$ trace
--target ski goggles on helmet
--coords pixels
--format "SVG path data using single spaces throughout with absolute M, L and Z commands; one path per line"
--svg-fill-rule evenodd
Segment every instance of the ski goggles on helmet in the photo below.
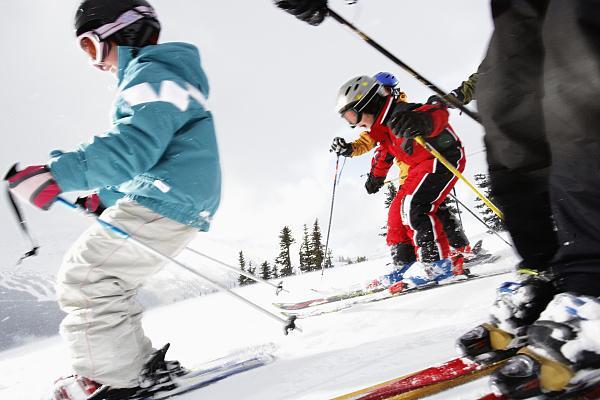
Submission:
M 362 118 L 362 113 L 353 108 L 349 108 L 341 113 L 342 118 L 346 120 L 350 125 L 354 129 L 358 124 Z
M 105 39 L 122 29 L 144 18 L 156 18 L 157 16 L 153 8 L 145 6 L 139 6 L 127 11 L 118 17 L 114 22 L 106 24 L 95 29 L 84 33 L 77 37 L 79 45 L 90 57 L 94 66 L 104 69 L 103 62 L 108 53 L 109 49 L 105 42 Z
M 355 128 L 359 124 L 362 119 L 362 115 L 364 110 L 375 97 L 380 90 L 381 86 L 380 84 L 375 84 L 368 92 L 357 101 L 352 102 L 343 108 L 339 111 L 340 115 L 349 123 L 352 128 Z

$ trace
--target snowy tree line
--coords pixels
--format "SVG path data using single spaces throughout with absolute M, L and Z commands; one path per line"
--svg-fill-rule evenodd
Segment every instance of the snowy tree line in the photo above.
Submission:
M 238 255 L 238 261 L 240 269 L 266 280 L 294 275 L 298 273 L 302 273 L 321 270 L 323 268 L 332 268 L 334 265 L 332 259 L 333 256 L 330 248 L 325 255 L 325 247 L 318 219 L 316 219 L 312 225 L 311 230 L 305 223 L 303 230 L 298 256 L 298 266 L 294 265 L 290 248 L 296 241 L 293 237 L 291 229 L 287 226 L 283 227 L 279 235 L 279 254 L 271 264 L 266 260 L 259 265 L 255 265 L 250 261 L 247 262 L 241 250 Z M 348 258 L 340 257 L 339 261 L 349 264 L 356 262 L 366 261 L 367 257 L 358 257 L 354 260 Z M 255 283 L 251 279 L 240 275 L 238 282 L 240 286 Z
M 321 270 L 323 266 L 327 268 L 333 267 L 331 248 L 325 256 L 323 239 L 318 219 L 315 219 L 311 229 L 305 224 L 303 228 L 302 238 L 298 255 L 298 265 L 296 266 L 292 261 L 291 247 L 296 241 L 293 237 L 291 230 L 288 226 L 284 226 L 279 235 L 279 255 L 270 263 L 267 259 L 258 265 L 246 261 L 242 249 L 238 255 L 239 268 L 265 280 L 290 276 L 295 274 Z M 499 232 L 505 230 L 501 220 L 477 197 L 475 207 L 485 223 L 492 229 Z M 478 174 L 473 177 L 476 184 L 490 200 L 494 200 L 490 192 L 489 176 L 485 174 Z M 389 208 L 399 189 L 391 182 L 387 187 L 386 196 L 384 203 L 385 209 Z M 367 261 L 366 257 L 360 256 L 353 259 L 349 257 L 339 256 L 336 261 L 341 264 L 352 264 Z M 454 202 L 448 200 L 447 205 L 451 212 L 458 216 L 464 210 L 455 206 Z M 240 287 L 255 282 L 244 276 L 239 276 L 238 281 Z M 383 226 L 380 235 L 386 237 L 387 226 Z

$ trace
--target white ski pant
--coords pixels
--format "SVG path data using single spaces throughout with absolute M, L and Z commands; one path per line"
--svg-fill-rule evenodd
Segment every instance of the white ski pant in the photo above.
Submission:
M 146 278 L 160 270 L 166 263 L 134 244 L 103 228 L 98 224 L 94 224 L 78 239 L 65 256 L 57 280 L 57 292 L 60 306 L 67 314 L 61 325 L 60 331 L 69 348 L 73 367 L 76 373 L 112 387 L 123 388 L 137 386 L 137 379 L 146 358 L 153 350 L 150 340 L 145 336 L 141 325 L 142 307 L 135 299 L 136 292 Z M 102 214 L 102 219 L 126 231 L 137 239 L 166 255 L 173 256 L 179 253 L 198 231 L 193 228 L 166 218 L 132 201 L 122 200 Z

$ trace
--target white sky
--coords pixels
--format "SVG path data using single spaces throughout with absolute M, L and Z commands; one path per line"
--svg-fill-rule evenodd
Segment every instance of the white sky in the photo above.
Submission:
M 283 225 L 290 225 L 298 242 L 302 225 L 320 217 L 324 234 L 328 217 L 335 159 L 327 150 L 334 135 L 353 139 L 358 133 L 348 128 L 334 111 L 336 93 L 340 85 L 352 76 L 387 70 L 397 75 L 410 100 L 425 101 L 432 93 L 332 19 L 314 28 L 273 7 L 271 0 L 153 0 L 163 26 L 162 41 L 186 41 L 198 45 L 211 85 L 210 103 L 215 118 L 224 174 L 223 201 L 211 230 L 196 241 L 196 248 L 233 262 L 240 248 L 254 260 L 273 259 L 277 253 L 277 237 Z M 109 127 L 109 111 L 116 87 L 114 77 L 92 69 L 73 38 L 72 21 L 78 0 L 21 0 L 4 2 L 0 20 L 0 46 L 2 57 L 0 80 L 0 129 L 3 141 L 0 150 L 0 167 L 4 172 L 17 160 L 23 165 L 45 163 L 50 149 L 69 150 Z M 358 5 L 348 6 L 341 0 L 330 0 L 330 5 L 412 67 L 446 90 L 453 89 L 476 69 L 483 56 L 492 28 L 488 2 L 477 0 L 446 1 L 360 0 Z M 370 156 L 348 160 L 337 193 L 330 247 L 336 255 L 354 256 L 385 253 L 384 238 L 377 236 L 386 219 L 383 190 L 377 195 L 367 196 L 363 184 L 370 165 Z M 26 208 L 30 224 L 42 246 L 41 255 L 24 267 L 56 271 L 62 254 L 90 221 L 57 206 L 47 213 Z M 0 269 L 11 266 L 27 247 L 2 195 L 0 199 Z M 482 149 L 482 128 L 454 111 L 450 120 L 471 154 Z M 486 169 L 482 152 L 468 159 L 467 176 Z M 470 202 L 473 197 L 463 185 L 458 185 L 459 197 Z

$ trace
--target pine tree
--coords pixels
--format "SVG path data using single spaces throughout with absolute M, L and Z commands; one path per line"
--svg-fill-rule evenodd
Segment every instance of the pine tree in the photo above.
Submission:
M 390 183 L 387 188 L 386 199 L 384 203 L 386 209 L 390 209 L 389 208 L 392 202 L 396 196 L 398 191 L 394 183 Z
M 392 183 L 390 183 L 387 187 L 387 189 L 386 198 L 384 202 L 386 210 L 387 208 L 388 210 L 390 206 L 397 194 L 397 190 L 396 186 Z M 383 232 L 380 233 L 379 236 L 386 237 L 387 235 L 387 224 L 382 227 Z
M 290 246 L 296 241 L 292 238 L 290 227 L 284 226 L 279 236 L 280 242 L 280 253 L 276 259 L 275 258 L 275 263 L 278 268 L 280 277 L 290 276 L 294 273 L 290 255 Z
M 367 261 L 367 257 L 365 256 L 358 256 L 356 259 L 356 263 L 364 262 Z
M 313 229 L 311 234 L 310 243 L 310 251 L 309 253 L 311 262 L 310 263 L 312 270 L 320 270 L 322 267 L 324 259 L 324 251 L 322 241 L 322 237 L 319 224 L 318 219 L 316 219 L 313 225 Z
M 261 264 L 260 273 L 260 277 L 265 280 L 268 280 L 272 278 L 272 271 L 267 261 L 265 261 Z
M 462 228 L 463 230 L 462 221 L 461 215 L 462 213 L 462 209 L 460 209 L 459 210 L 457 202 L 452 198 L 453 197 L 447 196 L 440 206 L 441 207 L 446 207 L 446 208 L 451 216 L 456 222 L 457 226 L 459 226 L 461 230 Z
M 299 267 L 300 271 L 305 272 L 313 270 L 312 265 L 311 267 L 310 250 L 311 250 L 310 245 L 308 229 L 306 224 L 304 224 L 303 231 L 303 237 L 299 252 Z
M 274 279 L 280 277 L 279 272 L 276 265 L 275 264 L 272 266 L 271 273 L 271 278 Z
M 459 218 L 458 214 L 461 214 L 462 212 L 463 211 L 458 209 L 456 203 L 452 197 L 448 196 L 442 203 L 442 205 L 446 205 L 445 206 L 452 215 L 456 216 L 456 218 Z
M 475 207 L 481 215 L 485 223 L 491 228 L 490 233 L 494 231 L 498 232 L 505 231 L 506 229 L 502 221 L 483 201 L 477 197 L 475 202 L 477 203 Z M 489 175 L 485 174 L 475 174 L 474 178 L 476 185 L 483 191 L 485 196 L 494 204 L 494 199 L 491 195 L 491 185 L 489 179 Z
M 242 251 L 240 251 L 239 254 L 239 260 L 240 270 L 242 271 L 246 271 L 246 264 L 244 256 Z M 242 286 L 246 285 L 249 279 L 243 275 L 239 275 L 238 279 L 238 283 L 241 287 Z

